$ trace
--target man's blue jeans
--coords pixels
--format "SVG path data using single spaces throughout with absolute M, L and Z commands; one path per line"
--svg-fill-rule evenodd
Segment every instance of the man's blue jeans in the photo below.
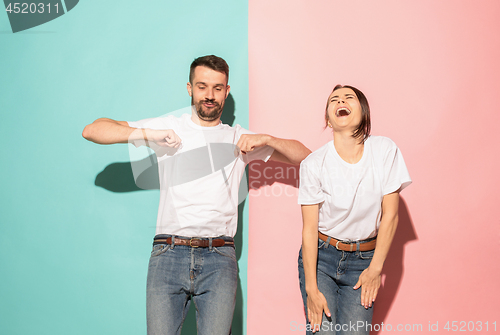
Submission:
M 354 290 L 353 288 L 357 282 L 362 271 L 366 269 L 370 264 L 374 251 L 362 251 L 349 252 L 338 250 L 334 247 L 319 239 L 318 244 L 317 282 L 319 290 L 325 297 L 327 301 L 328 307 L 332 315 L 331 319 L 327 318 L 324 313 L 321 326 L 319 331 L 314 334 L 369 334 L 370 327 L 373 313 L 373 307 L 366 309 L 361 305 L 361 288 Z M 307 320 L 307 297 L 305 289 L 305 279 L 301 250 L 298 258 L 300 288 Z M 308 330 L 307 333 L 309 335 L 313 333 Z
M 234 246 L 197 248 L 183 245 L 158 244 L 153 246 L 149 264 L 147 283 L 147 335 L 177 335 L 181 333 L 181 328 L 192 299 L 196 308 L 197 330 L 198 335 L 225 335 L 230 333 L 236 298 L 238 271 Z M 166 238 L 172 235 L 156 235 L 160 238 Z M 226 239 L 229 237 L 218 237 Z

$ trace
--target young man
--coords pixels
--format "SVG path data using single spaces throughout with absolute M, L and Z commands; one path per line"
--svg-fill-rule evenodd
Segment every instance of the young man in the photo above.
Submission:
M 298 141 L 280 139 L 264 134 L 254 134 L 238 126 L 231 127 L 220 122 L 224 104 L 230 90 L 228 83 L 229 67 L 222 58 L 211 55 L 195 59 L 191 65 L 187 89 L 191 99 L 191 115 L 186 114 L 179 118 L 172 116 L 129 122 L 101 118 L 84 128 L 83 137 L 93 142 L 101 144 L 125 143 L 130 142 L 137 146 L 146 145 L 155 151 L 158 161 L 160 184 L 160 200 L 156 233 L 149 265 L 147 284 L 147 312 L 148 334 L 179 334 L 191 300 L 195 303 L 197 311 L 197 327 L 199 335 L 217 335 L 230 334 L 231 325 L 235 304 L 238 274 L 233 238 L 236 232 L 237 224 L 238 189 L 246 164 L 253 160 L 272 160 L 298 165 L 311 151 Z

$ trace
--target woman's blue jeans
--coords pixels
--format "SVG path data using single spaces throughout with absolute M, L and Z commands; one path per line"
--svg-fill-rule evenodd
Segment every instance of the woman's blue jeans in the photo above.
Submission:
M 314 334 L 369 334 L 370 326 L 373 313 L 373 307 L 366 309 L 361 305 L 361 288 L 354 290 L 353 288 L 357 282 L 362 271 L 366 269 L 370 264 L 374 251 L 360 251 L 350 252 L 339 250 L 323 241 L 319 239 L 318 244 L 317 282 L 319 290 L 325 297 L 332 317 L 328 319 L 324 313 L 321 326 L 319 331 Z M 302 250 L 300 250 L 298 262 L 300 287 L 307 321 L 307 297 L 305 289 L 305 278 L 302 257 Z M 313 334 L 308 327 L 307 335 Z
M 165 244 L 158 244 L 153 246 L 149 264 L 147 283 L 147 335 L 177 335 L 181 333 L 181 328 L 192 300 L 196 308 L 197 330 L 198 335 L 225 335 L 230 334 L 235 304 L 238 276 L 237 263 L 234 246 L 210 247 L 195 247 Z M 162 238 L 170 237 L 170 235 L 156 235 Z

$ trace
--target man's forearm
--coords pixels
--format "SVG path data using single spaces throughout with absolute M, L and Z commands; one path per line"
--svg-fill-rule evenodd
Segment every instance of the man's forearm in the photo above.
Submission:
M 142 131 L 140 129 L 129 127 L 127 123 L 123 121 L 117 121 L 105 118 L 96 119 L 92 124 L 87 125 L 82 132 L 82 136 L 86 139 L 95 143 L 104 144 L 127 143 L 132 140 L 143 139 Z
M 290 140 L 277 138 L 269 135 L 270 137 L 267 144 L 278 152 L 291 164 L 298 165 L 312 152 L 300 142 L 296 140 Z M 273 160 L 283 161 L 284 160 L 278 159 Z

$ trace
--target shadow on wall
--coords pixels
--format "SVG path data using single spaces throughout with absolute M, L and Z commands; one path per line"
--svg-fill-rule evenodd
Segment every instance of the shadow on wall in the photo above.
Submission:
M 404 255 L 405 245 L 411 241 L 418 240 L 411 217 L 409 213 L 408 208 L 404 199 L 400 197 L 399 210 L 399 221 L 392 245 L 384 265 L 382 274 L 385 278 L 384 282 L 379 291 L 375 307 L 372 321 L 372 325 L 379 325 L 384 322 L 393 304 L 401 283 L 404 271 Z M 370 334 L 375 335 L 380 332 L 372 330 Z
M 112 163 L 105 167 L 95 178 L 95 185 L 110 191 L 118 193 L 160 189 L 157 160 L 154 154 L 140 161 L 146 163 L 155 162 L 150 166 L 134 181 L 132 166 L 131 162 L 126 162 Z M 240 278 L 238 276 L 238 285 L 235 309 L 232 326 L 232 335 L 243 335 L 243 297 Z M 192 303 L 190 309 L 185 319 L 182 329 L 182 335 L 193 335 L 197 334 L 196 325 L 196 309 Z M 234 238 L 235 240 L 237 261 L 240 259 L 243 246 L 242 229 L 243 231 L 242 221 L 243 211 L 245 200 L 238 207 L 238 226 L 237 233 Z M 226 100 L 221 120 L 223 124 L 233 125 L 235 118 L 235 103 L 231 93 Z M 248 177 L 248 169 L 246 174 Z

